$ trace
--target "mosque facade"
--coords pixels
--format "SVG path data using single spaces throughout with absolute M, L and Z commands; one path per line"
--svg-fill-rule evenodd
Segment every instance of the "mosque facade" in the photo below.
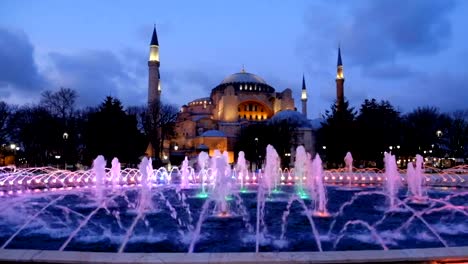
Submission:
M 234 151 L 237 139 L 242 128 L 255 123 L 267 122 L 274 117 L 282 116 L 303 119 L 305 125 L 297 129 L 295 142 L 291 147 L 291 160 L 294 160 L 294 150 L 296 146 L 303 145 L 308 152 L 313 153 L 313 129 L 307 118 L 307 104 L 308 96 L 304 77 L 302 81 L 301 100 L 301 112 L 297 111 L 290 87 L 279 91 L 269 84 L 261 77 L 243 69 L 239 72 L 229 75 L 213 88 L 209 96 L 195 99 L 182 106 L 175 122 L 175 134 L 173 138 L 165 140 L 163 146 L 163 159 L 177 159 L 177 157 L 194 157 L 201 151 L 206 151 L 211 155 L 217 149 L 228 152 L 230 162 L 234 161 Z M 156 31 L 154 28 L 150 46 L 150 53 L 148 65 L 149 69 L 148 104 L 151 105 L 160 100 L 161 91 L 159 68 L 159 44 Z M 343 81 L 338 81 L 338 77 L 342 77 L 342 66 L 339 66 L 341 73 L 337 74 L 337 93 L 342 96 Z M 341 62 L 341 55 L 339 55 L 339 65 Z

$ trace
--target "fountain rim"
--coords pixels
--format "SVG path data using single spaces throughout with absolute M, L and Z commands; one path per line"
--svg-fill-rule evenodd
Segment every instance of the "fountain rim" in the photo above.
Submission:
M 402 262 L 439 261 L 445 262 L 458 261 L 468 261 L 468 246 L 461 247 L 431 248 L 380 250 L 334 251 L 316 252 L 264 252 L 256 253 L 252 252 L 214 253 L 124 253 L 102 252 L 70 251 L 38 250 L 12 249 L 0 249 L 0 263 L 15 262 L 56 263 L 122 263 L 182 263 L 292 263 L 352 263 L 375 262 L 385 263 Z

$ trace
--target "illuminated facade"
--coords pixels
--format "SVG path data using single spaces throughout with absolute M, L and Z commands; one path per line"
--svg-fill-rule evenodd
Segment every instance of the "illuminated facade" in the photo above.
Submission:
M 254 74 L 248 73 L 243 68 L 240 72 L 229 75 L 213 88 L 209 97 L 195 99 L 181 107 L 175 126 L 175 137 L 169 140 L 165 140 L 163 148 L 163 157 L 177 156 L 182 157 L 186 156 L 194 157 L 201 151 L 207 151 L 211 154 L 216 149 L 229 152 L 230 162 L 234 161 L 234 147 L 241 128 L 253 123 L 264 122 L 274 117 L 279 113 L 287 113 L 300 114 L 301 118 L 307 121 L 307 94 L 304 77 L 303 79 L 301 95 L 302 113 L 296 112 L 295 102 L 292 96 L 292 90 L 288 88 L 282 91 L 278 92 L 262 78 Z M 149 70 L 148 103 L 149 107 L 160 100 L 161 90 L 159 68 L 159 45 L 155 28 L 150 45 L 150 52 L 148 64 Z M 313 153 L 312 128 L 308 126 L 299 128 L 296 134 L 297 141 L 295 145 L 304 145 L 307 151 Z M 291 153 L 295 153 L 292 148 Z
M 182 107 L 179 114 L 176 125 L 176 137 L 167 144 L 168 148 L 176 146 L 180 152 L 189 153 L 194 153 L 208 149 L 210 153 L 217 149 L 229 152 L 231 162 L 235 153 L 232 152 L 237 137 L 242 127 L 254 122 L 263 122 L 269 119 L 277 113 L 284 110 L 295 110 L 295 105 L 291 89 L 286 89 L 282 92 L 278 92 L 260 77 L 254 74 L 249 73 L 242 69 L 242 71 L 228 76 L 218 85 L 213 88 L 209 97 L 195 99 Z

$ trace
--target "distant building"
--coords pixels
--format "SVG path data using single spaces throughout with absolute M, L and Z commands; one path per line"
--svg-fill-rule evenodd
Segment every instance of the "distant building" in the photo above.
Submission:
M 248 72 L 243 68 L 240 72 L 232 74 L 226 77 L 216 86 L 212 90 L 210 96 L 195 99 L 182 106 L 175 125 L 175 138 L 165 141 L 163 153 L 165 157 L 178 156 L 195 156 L 201 151 L 208 151 L 210 155 L 217 149 L 224 151 L 228 151 L 231 163 L 234 161 L 234 147 L 241 128 L 253 123 L 264 122 L 281 113 L 277 118 L 292 118 L 302 118 L 307 121 L 307 102 L 308 98 L 304 76 L 303 75 L 301 95 L 302 112 L 297 112 L 291 88 L 287 88 L 279 92 L 259 76 Z M 154 29 L 150 46 L 148 102 L 150 106 L 156 100 L 160 100 L 161 91 L 159 68 L 159 45 L 155 29 Z M 308 152 L 313 152 L 313 134 L 311 125 L 305 125 L 296 131 L 296 145 L 303 145 Z M 343 75 L 337 77 L 337 96 L 340 100 L 343 95 L 342 82 L 338 81 Z M 338 67 L 342 75 L 341 54 L 339 53 Z

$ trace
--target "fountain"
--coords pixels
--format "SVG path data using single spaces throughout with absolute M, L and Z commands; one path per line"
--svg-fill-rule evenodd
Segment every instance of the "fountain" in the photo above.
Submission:
M 105 185 L 106 175 L 105 170 L 106 162 L 103 156 L 99 155 L 93 162 L 93 170 L 95 175 L 96 189 L 96 197 L 98 201 L 102 201 L 103 197 L 103 193 Z
M 391 209 L 395 209 L 398 192 L 399 189 L 401 184 L 401 177 L 398 171 L 395 156 L 390 153 L 384 152 L 385 174 L 386 181 L 385 188 L 389 195 L 390 207 Z
M 181 178 L 180 187 L 184 189 L 188 188 L 189 186 L 189 180 L 190 172 L 188 164 L 189 164 L 188 159 L 189 158 L 185 157 L 181 168 Z
M 307 171 L 310 159 L 303 146 L 298 146 L 296 150 L 296 154 L 295 161 L 294 165 L 295 179 L 299 181 L 297 187 L 297 191 L 298 195 L 302 198 L 308 198 L 307 194 L 304 189 L 304 179 L 306 179 L 306 175 L 308 174 L 308 171 Z
M 308 177 L 310 184 L 308 185 L 310 190 L 311 196 L 315 201 L 315 206 L 314 215 L 322 217 L 329 217 L 330 215 L 327 210 L 326 206 L 327 202 L 326 195 L 326 190 L 324 185 L 323 176 L 324 178 L 323 172 L 322 161 L 318 153 L 316 155 L 311 165 L 311 169 Z
M 267 190 L 269 195 L 272 191 L 277 192 L 278 192 L 278 183 L 280 179 L 279 178 L 280 162 L 281 162 L 279 157 L 275 149 L 270 145 L 268 145 L 266 151 L 266 160 L 264 172 L 264 176 L 262 182 L 262 183 Z
M 220 155 L 219 151 L 215 151 L 215 155 L 212 160 L 213 162 L 215 174 L 215 183 L 214 188 L 212 193 L 213 199 L 216 203 L 215 210 L 219 216 L 229 216 L 228 202 L 226 201 L 231 193 L 231 182 L 230 171 L 228 168 L 228 164 L 226 155 L 224 153 Z
M 349 173 L 352 173 L 353 169 L 353 158 L 351 152 L 347 152 L 344 158 L 346 168 Z
M 423 201 L 427 198 L 425 194 L 424 193 L 422 186 L 424 182 L 424 177 L 423 179 L 422 171 L 423 157 L 420 155 L 416 155 L 416 167 L 414 167 L 412 162 L 408 162 L 407 172 L 407 176 L 408 190 L 412 196 L 414 202 L 415 201 Z
M 280 172 L 278 156 L 273 147 L 268 146 L 263 176 L 245 181 L 249 175 L 244 154 L 240 152 L 235 172 L 228 165 L 227 154 L 215 151 L 211 159 L 205 151 L 199 154 L 197 171 L 190 167 L 186 157 L 180 170 L 153 169 L 151 159 L 143 158 L 138 169 L 122 168 L 117 159 L 112 159 L 112 168 L 106 169 L 104 156 L 97 157 L 91 170 L 74 172 L 52 168 L 0 168 L 0 250 L 19 249 L 31 249 L 59 251 L 140 252 L 224 252 L 315 251 L 323 253 L 339 250 L 374 250 L 391 251 L 396 249 L 437 248 L 468 246 L 467 195 L 468 166 L 432 174 L 423 175 L 421 155 L 416 158 L 416 166 L 408 166 L 407 181 L 400 180 L 403 172 L 398 170 L 394 155 L 384 153 L 385 171 L 356 168 L 352 171 L 334 170 L 323 170 L 321 158 L 318 154 L 312 159 L 301 145 L 297 149 L 294 169 Z M 347 175 L 351 176 L 352 186 L 360 185 L 354 192 L 341 190 L 341 185 L 348 185 Z M 414 199 L 423 199 L 425 203 L 413 203 Z
M 206 169 L 210 158 L 209 159 L 209 155 L 205 152 L 202 151 L 198 156 L 198 164 L 200 168 L 201 173 L 201 191 L 199 195 L 200 198 L 205 198 L 207 197 L 206 186 L 206 182 L 208 178 L 208 170 Z
M 249 175 L 248 171 L 245 157 L 245 153 L 242 151 L 240 151 L 238 155 L 238 159 L 236 167 L 237 175 L 238 175 L 237 180 L 240 181 L 240 192 L 246 192 L 246 190 L 244 186 L 244 179 L 245 177 L 249 177 Z
M 118 159 L 117 158 L 113 158 L 112 160 L 111 175 L 112 189 L 115 191 L 119 185 L 121 169 L 121 165 Z

